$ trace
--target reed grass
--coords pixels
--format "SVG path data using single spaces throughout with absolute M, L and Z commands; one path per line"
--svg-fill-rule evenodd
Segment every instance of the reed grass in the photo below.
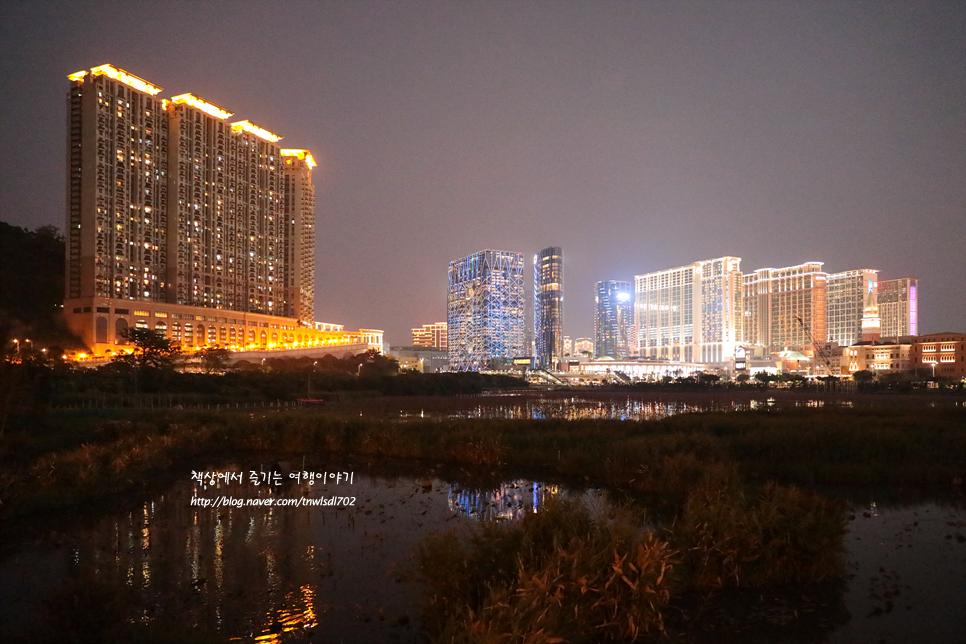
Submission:
M 808 491 L 769 483 L 764 485 L 756 499 L 751 500 L 735 487 L 719 488 L 701 485 L 690 493 L 679 517 L 668 530 L 671 542 L 681 549 L 689 585 L 694 588 L 759 587 L 790 583 L 815 583 L 838 577 L 843 573 L 842 538 L 845 533 L 845 513 L 842 504 Z
M 636 491 L 675 508 L 681 506 L 691 489 L 707 480 L 777 481 L 787 484 L 946 484 L 966 480 L 966 409 L 837 409 L 685 414 L 651 422 L 526 420 L 450 420 L 347 419 L 308 410 L 271 414 L 166 412 L 125 420 L 88 419 L 75 429 L 84 442 L 71 445 L 60 424 L 51 429 L 58 437 L 53 448 L 45 426 L 3 437 L 0 488 L 0 513 L 19 514 L 71 504 L 78 500 L 138 488 L 159 473 L 186 466 L 189 459 L 210 459 L 230 450 L 319 453 L 370 458 L 402 458 L 493 469 L 508 468 L 573 477 Z
M 707 480 L 690 491 L 678 518 L 658 532 L 629 507 L 616 507 L 605 516 L 594 516 L 577 500 L 557 499 L 517 524 L 487 523 L 469 538 L 461 539 L 453 532 L 433 534 L 420 545 L 416 556 L 424 601 L 424 627 L 431 642 L 469 644 L 633 641 L 643 634 L 666 634 L 665 614 L 684 591 L 729 588 L 758 588 L 791 583 L 809 584 L 842 577 L 843 569 L 844 507 L 815 493 L 769 483 L 751 500 L 733 480 Z
M 667 543 L 641 528 L 631 513 L 616 508 L 607 516 L 593 517 L 583 505 L 573 500 L 554 500 L 541 511 L 508 528 L 500 523 L 483 526 L 480 533 L 463 543 L 452 532 L 431 537 L 416 553 L 426 601 L 424 623 L 432 641 L 483 644 L 502 642 L 537 643 L 634 640 L 642 633 L 661 633 L 664 629 L 663 609 L 672 597 L 676 554 Z

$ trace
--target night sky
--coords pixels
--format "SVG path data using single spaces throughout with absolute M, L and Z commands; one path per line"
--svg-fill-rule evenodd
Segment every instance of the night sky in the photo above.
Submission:
M 966 331 L 966 3 L 913 1 L 527 2 L 48 2 L 0 1 L 0 220 L 32 229 L 50 223 L 64 230 L 67 74 L 108 62 L 164 88 L 163 97 L 192 92 L 284 137 L 281 146 L 312 149 L 317 161 L 317 319 L 358 327 L 383 328 L 392 344 L 410 344 L 412 327 L 445 319 L 448 262 L 485 248 L 525 252 L 530 283 L 533 254 L 545 246 L 562 245 L 565 258 L 565 334 L 593 337 L 593 284 L 725 255 L 741 256 L 744 272 L 822 260 L 826 271 L 877 268 L 881 279 L 916 276 L 920 281 L 920 332 Z

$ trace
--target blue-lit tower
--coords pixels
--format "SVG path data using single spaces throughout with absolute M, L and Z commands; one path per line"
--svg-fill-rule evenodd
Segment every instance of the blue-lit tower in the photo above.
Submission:
M 596 305 L 595 328 L 595 357 L 609 357 L 615 359 L 626 359 L 629 354 L 630 334 L 633 321 L 633 296 L 630 282 L 609 280 L 597 282 L 595 298 Z
M 494 359 L 510 359 L 524 354 L 524 301 L 523 272 L 524 258 L 521 253 L 491 250 L 483 250 L 449 264 L 448 312 L 449 356 L 451 370 L 462 371 L 486 369 Z
M 563 256 L 561 247 L 546 247 L 534 256 L 534 359 L 535 367 L 543 369 L 559 369 L 563 353 Z

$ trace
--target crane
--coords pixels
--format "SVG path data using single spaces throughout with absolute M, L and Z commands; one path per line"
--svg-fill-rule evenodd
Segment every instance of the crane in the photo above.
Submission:
M 827 368 L 829 376 L 833 378 L 836 378 L 832 364 L 825 347 L 818 344 L 815 339 L 809 327 L 800 316 L 796 316 L 796 319 L 808 336 L 815 352 L 823 361 Z

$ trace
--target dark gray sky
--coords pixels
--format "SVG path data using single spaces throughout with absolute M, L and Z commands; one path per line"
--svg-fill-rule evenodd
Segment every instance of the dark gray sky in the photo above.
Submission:
M 879 268 L 880 278 L 919 277 L 921 333 L 966 329 L 966 3 L 913 1 L 609 2 L 397 2 L 205 2 L 0 2 L 0 219 L 20 226 L 64 225 L 66 74 L 109 62 L 164 88 L 163 97 L 190 92 L 284 136 L 283 146 L 311 148 L 317 159 L 317 318 L 347 326 L 384 328 L 391 343 L 410 343 L 409 328 L 444 319 L 448 262 L 486 247 L 526 253 L 529 282 L 534 252 L 548 245 L 563 246 L 565 258 L 565 334 L 591 337 L 594 281 L 623 278 L 724 255 L 741 256 L 743 271 L 823 260 L 827 271 Z

